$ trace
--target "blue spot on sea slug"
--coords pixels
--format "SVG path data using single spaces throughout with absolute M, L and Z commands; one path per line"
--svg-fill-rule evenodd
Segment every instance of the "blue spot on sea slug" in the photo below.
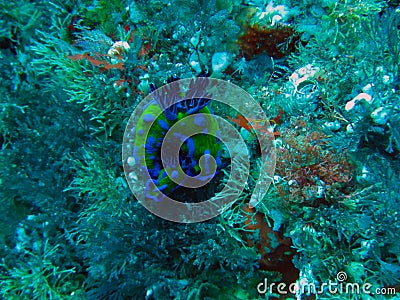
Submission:
M 155 120 L 155 116 L 150 114 L 144 114 L 142 118 L 144 122 L 149 123 L 154 121 Z
M 194 124 L 200 127 L 202 127 L 206 126 L 206 119 L 204 115 L 200 114 L 199 114 L 194 117 Z

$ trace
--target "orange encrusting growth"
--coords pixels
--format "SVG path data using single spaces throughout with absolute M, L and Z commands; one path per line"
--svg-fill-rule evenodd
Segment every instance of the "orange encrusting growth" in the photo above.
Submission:
M 244 117 L 238 114 L 235 118 L 228 116 L 228 119 L 236 124 L 241 127 L 247 130 L 248 132 L 253 133 L 253 130 L 251 125 L 248 120 Z
M 264 27 L 256 25 L 251 26 L 249 25 L 245 27 L 244 33 L 240 36 L 237 42 L 246 60 L 249 60 L 256 55 L 266 52 L 270 56 L 274 58 L 281 58 L 295 50 L 295 46 L 299 38 L 299 37 L 292 27 L 285 25 L 279 25 L 272 27 Z M 285 48 L 281 46 L 285 44 Z
M 268 224 L 263 213 L 255 211 L 255 208 L 245 205 L 242 209 L 244 216 L 248 216 L 244 224 L 245 231 L 243 231 L 243 235 L 244 239 L 250 247 L 255 247 L 261 255 L 259 262 L 260 269 L 265 270 L 279 272 L 282 274 L 282 279 L 285 283 L 289 284 L 296 281 L 299 275 L 299 270 L 293 265 L 292 260 L 296 252 L 291 246 L 292 244 L 291 239 L 283 237 L 282 231 L 274 231 Z
M 279 132 L 272 132 L 273 128 L 269 128 L 263 125 L 257 124 L 260 123 L 264 123 L 262 120 L 248 119 L 239 114 L 237 114 L 235 118 L 228 116 L 228 119 L 239 126 L 240 127 L 245 129 L 255 137 L 256 136 L 254 130 L 258 130 L 260 132 L 271 132 L 276 136 L 280 136 Z M 279 124 L 282 116 L 283 115 L 283 111 L 279 106 L 279 111 L 277 116 L 274 118 L 272 118 L 268 121 L 274 125 L 275 125 Z
M 117 69 L 123 71 L 124 67 L 121 61 L 115 64 L 110 63 L 105 60 L 101 59 L 98 59 L 86 53 L 82 54 L 77 54 L 70 56 L 66 57 L 74 61 L 78 61 L 85 60 L 89 61 L 92 65 L 100 68 L 104 70 Z M 101 55 L 101 54 L 97 56 L 108 56 L 106 55 Z

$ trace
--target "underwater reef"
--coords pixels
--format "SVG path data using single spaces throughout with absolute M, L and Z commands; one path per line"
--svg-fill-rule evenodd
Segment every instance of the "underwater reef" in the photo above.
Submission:
M 7 299 L 330 299 L 398 299 L 400 295 L 400 162 L 400 8 L 397 0 L 336 0 L 310 1 L 216 0 L 206 1 L 158 0 L 118 1 L 112 0 L 46 1 L 0 0 L 0 90 L 0 299 Z M 159 191 L 188 206 L 216 197 L 231 180 L 242 187 L 240 194 L 215 217 L 202 222 L 172 222 L 152 214 L 130 190 L 130 182 L 136 181 L 139 174 L 123 172 L 130 163 L 150 175 L 147 185 L 138 186 L 155 205 L 163 201 Z M 240 110 L 218 102 L 218 93 L 188 92 L 184 101 L 181 94 L 171 97 L 156 92 L 176 82 L 180 78 L 199 82 L 205 78 L 228 82 L 241 88 L 257 103 L 266 119 L 246 117 Z M 161 146 L 167 134 L 175 124 L 191 116 L 192 123 L 185 123 L 185 128 L 200 128 L 202 132 L 191 137 L 178 135 L 181 146 L 177 160 L 164 163 Z M 233 141 L 227 146 L 216 116 L 230 123 L 246 146 Z M 214 177 L 204 186 L 192 188 L 184 186 L 178 166 L 189 176 Z M 246 173 L 235 167 L 236 152 L 247 156 L 249 161 L 248 178 L 230 176 L 231 172 Z M 260 136 L 273 136 L 274 161 L 267 165 L 262 158 L 265 151 Z M 122 160 L 122 146 L 128 127 L 134 140 L 130 160 Z M 153 97 L 132 128 L 128 126 L 131 114 L 149 95 Z M 215 169 L 211 168 L 209 157 L 214 157 Z M 250 103 L 236 99 L 244 108 Z

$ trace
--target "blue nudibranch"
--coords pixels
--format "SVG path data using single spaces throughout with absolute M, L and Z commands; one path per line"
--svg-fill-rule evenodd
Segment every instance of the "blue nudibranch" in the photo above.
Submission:
M 182 95 L 169 86 L 162 87 L 163 92 L 158 91 L 155 85 L 151 84 L 150 88 L 153 94 L 153 99 L 143 112 L 135 128 L 134 156 L 140 163 L 141 168 L 147 168 L 152 181 L 146 183 L 146 197 L 155 201 L 161 201 L 163 196 L 151 186 L 153 182 L 162 193 L 167 195 L 181 186 L 170 179 L 171 176 L 176 182 L 184 182 L 178 170 L 179 165 L 186 175 L 191 177 L 200 175 L 199 158 L 204 155 L 211 155 L 215 160 L 217 166 L 216 173 L 221 169 L 221 143 L 218 138 L 219 132 L 218 124 L 209 106 L 212 95 L 206 93 L 205 81 L 197 82 L 193 79 L 182 101 Z M 190 121 L 184 120 L 180 123 L 185 127 L 184 133 L 189 129 L 199 133 L 191 136 L 176 131 L 171 138 L 182 143 L 179 153 L 176 157 L 171 156 L 164 159 L 164 165 L 161 156 L 161 146 L 167 133 L 173 125 L 184 118 L 196 114 Z M 205 171 L 204 182 L 214 175 L 209 169 L 207 157 L 202 175 Z M 179 78 L 174 77 L 169 79 L 168 83 L 175 81 Z M 148 129 L 150 133 L 146 136 L 143 135 Z

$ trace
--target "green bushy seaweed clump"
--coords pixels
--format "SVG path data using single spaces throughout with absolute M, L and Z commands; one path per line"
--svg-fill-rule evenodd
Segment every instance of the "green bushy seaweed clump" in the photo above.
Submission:
M 23 247 L 18 249 L 19 259 L 12 263 L 12 267 L 7 261 L 10 257 L 6 256 L 0 264 L 1 267 L 6 270 L 6 274 L 0 274 L 1 281 L 0 286 L 1 292 L 3 296 L 9 299 L 74 299 L 84 297 L 83 282 L 83 276 L 76 276 L 76 268 L 62 269 L 58 266 L 60 262 L 53 262 L 61 257 L 58 252 L 60 252 L 60 244 L 53 247 L 46 241 L 42 245 L 39 240 L 34 242 L 34 249 L 32 251 L 25 249 L 26 245 L 19 245 Z M 22 243 L 27 243 L 24 230 L 23 228 L 19 228 L 18 233 Z

